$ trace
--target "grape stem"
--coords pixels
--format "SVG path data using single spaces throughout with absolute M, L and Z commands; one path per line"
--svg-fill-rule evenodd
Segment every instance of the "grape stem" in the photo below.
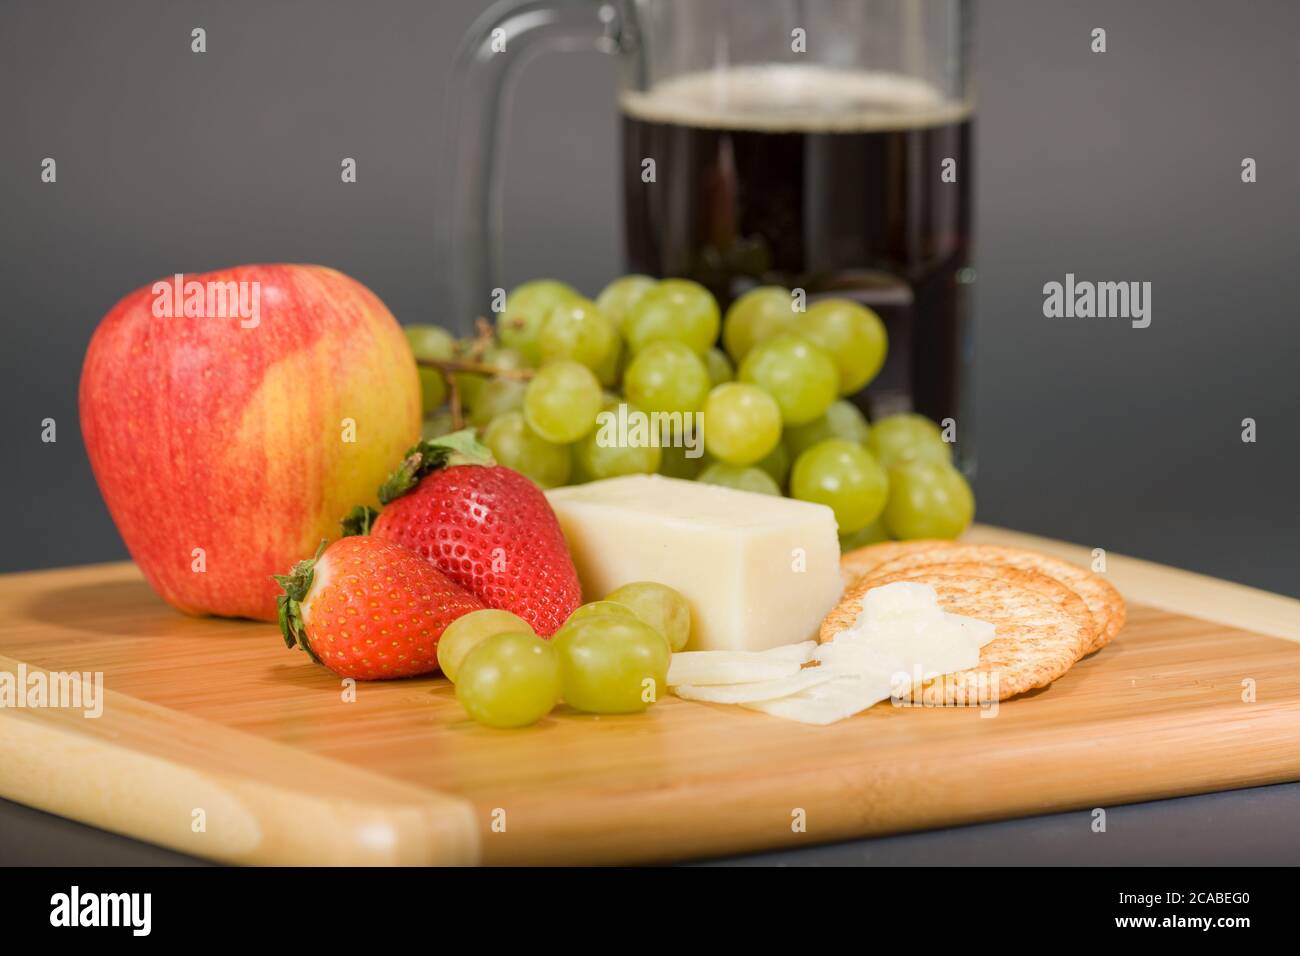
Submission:
M 527 368 L 507 368 L 476 361 L 456 359 L 416 359 L 417 365 L 434 368 L 447 372 L 465 372 L 496 376 L 501 378 L 525 380 L 530 379 L 536 374 L 537 369 Z
M 476 334 L 467 357 L 474 360 L 481 359 L 486 349 L 493 344 L 495 337 L 493 326 L 482 315 L 475 319 Z

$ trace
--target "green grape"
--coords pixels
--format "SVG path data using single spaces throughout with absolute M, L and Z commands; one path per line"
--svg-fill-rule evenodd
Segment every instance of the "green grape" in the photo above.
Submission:
M 484 428 L 494 419 L 510 411 L 522 409 L 527 386 L 523 380 L 497 378 L 485 380 L 478 391 L 477 397 L 468 417 L 469 423 L 477 427 Z
M 691 610 L 686 600 L 676 589 L 654 582 L 634 582 L 621 586 L 609 594 L 603 603 L 611 603 L 628 608 L 642 621 L 649 625 L 666 638 L 672 651 L 676 652 L 684 649 L 688 643 L 691 631 Z
M 496 369 L 509 370 L 517 370 L 531 367 L 523 353 L 513 349 L 493 345 L 486 348 L 480 362 Z
M 804 451 L 829 438 L 840 438 L 861 443 L 866 442 L 869 435 L 869 427 L 865 418 L 857 407 L 842 399 L 836 399 L 823 415 L 806 424 L 787 428 L 784 435 L 784 442 L 792 457 L 796 458 Z
M 884 528 L 882 519 L 878 518 L 855 532 L 839 535 L 841 553 L 846 553 L 855 549 L 891 540 Z
M 615 333 L 612 339 L 609 350 L 592 368 L 603 387 L 610 388 L 616 387 L 621 379 L 626 353 L 621 337 Z
M 531 627 L 521 618 L 508 611 L 496 609 L 482 609 L 467 613 L 452 621 L 443 632 L 437 644 L 437 660 L 442 673 L 454 684 L 461 664 L 467 655 L 484 640 L 494 635 L 504 633 L 533 633 Z
M 716 386 L 734 380 L 735 375 L 734 368 L 724 352 L 717 348 L 709 348 L 704 355 L 705 362 L 712 384 Z
M 529 367 L 522 353 L 515 350 L 496 346 L 488 346 L 478 360 L 483 365 L 506 370 L 514 370 Z M 462 409 L 471 411 L 477 403 L 482 389 L 489 376 L 471 372 L 456 372 L 453 376 L 460 394 Z M 457 353 L 458 357 L 465 358 L 468 352 L 470 340 L 461 343 Z
M 593 617 L 618 616 L 635 618 L 636 616 L 632 609 L 624 604 L 618 603 L 607 599 L 584 604 L 575 609 L 565 622 L 565 626 L 573 622 Z
M 600 384 L 591 370 L 580 364 L 570 361 L 561 361 L 542 367 L 528 384 L 525 393 L 523 411 L 528 424 L 538 436 L 555 444 L 568 444 L 581 438 L 593 428 L 603 400 Z
M 777 334 L 794 328 L 798 318 L 790 291 L 778 286 L 762 286 L 749 291 L 733 302 L 728 309 L 723 323 L 722 336 L 724 347 L 734 362 L 740 363 L 755 345 Z
M 923 461 L 936 464 L 952 465 L 953 461 L 951 446 L 943 442 L 924 441 L 901 446 L 892 451 L 886 464 L 889 467 L 911 461 Z
M 801 500 L 825 504 L 833 510 L 840 534 L 850 534 L 859 530 L 881 515 L 889 492 L 889 481 L 886 471 L 861 444 L 843 439 L 830 439 L 813 446 L 795 459 L 790 484 L 792 496 Z
M 421 431 L 421 439 L 430 440 L 448 434 L 456 430 L 450 411 L 444 407 L 423 420 Z
M 633 443 L 636 436 L 628 434 L 629 442 L 621 443 L 622 437 L 616 428 L 606 428 L 601 425 L 574 445 L 573 454 L 581 472 L 588 481 L 633 474 L 653 474 L 658 470 L 661 459 L 661 447 L 653 442 L 654 436 L 650 436 L 645 443 Z M 629 421 L 645 413 L 630 404 L 616 399 L 606 403 L 602 411 L 615 415 L 619 415 L 619 406 L 624 404 Z
M 465 372 L 453 372 L 449 377 L 455 384 L 459 393 L 462 412 L 467 413 L 472 404 L 473 397 L 484 380 L 483 376 Z M 463 338 L 455 341 L 453 351 L 453 358 L 460 360 L 465 360 L 469 357 L 470 351 L 474 345 L 475 340 L 471 338 Z
M 778 442 L 770 453 L 754 465 L 771 476 L 778 486 L 784 487 L 788 478 L 792 463 L 792 456 L 784 443 Z
M 882 517 L 885 528 L 893 538 L 904 540 L 957 538 L 973 520 L 975 506 L 973 494 L 964 477 L 951 464 L 917 460 L 900 462 L 889 469 L 890 496 Z
M 711 293 L 698 283 L 683 279 L 665 279 L 644 293 L 628 311 L 623 324 L 623 334 L 634 356 L 651 343 L 665 341 L 682 343 L 701 356 L 717 340 L 720 323 L 719 308 Z
M 780 409 L 773 398 L 757 386 L 734 382 L 716 386 L 709 394 L 704 407 L 704 434 L 706 450 L 721 462 L 742 466 L 756 463 L 768 455 L 782 438 Z
M 483 434 L 483 443 L 490 449 L 498 464 L 522 473 L 544 489 L 561 486 L 568 480 L 572 465 L 569 448 L 549 442 L 534 433 L 520 411 L 514 410 L 494 418 Z
M 907 460 L 919 460 L 945 464 L 950 463 L 952 458 L 951 447 L 944 441 L 939 426 L 924 416 L 917 414 L 899 414 L 880 419 L 874 423 L 867 441 L 868 447 L 882 464 L 887 468 Z
M 609 714 L 642 712 L 663 694 L 672 651 L 665 637 L 640 619 L 618 615 L 597 615 L 567 623 L 555 634 L 552 641 L 560 658 L 563 699 L 573 708 L 590 713 Z
M 421 366 L 418 369 L 422 401 L 421 405 L 423 414 L 428 415 L 440 408 L 446 400 L 448 394 L 448 390 L 444 374 L 438 369 Z
M 656 280 L 648 276 L 633 274 L 614 279 L 601 291 L 595 303 L 617 329 L 621 330 L 628 312 L 644 294 L 656 285 Z
M 687 448 L 675 445 L 665 445 L 661 450 L 661 459 L 658 473 L 670 477 L 687 480 L 695 480 L 704 466 L 704 456 L 689 457 Z
M 702 409 L 710 387 L 708 371 L 699 355 L 682 343 L 661 341 L 648 344 L 634 357 L 624 373 L 624 390 L 628 398 L 647 413 L 662 412 L 690 413 Z
M 659 437 L 660 449 L 681 448 L 686 456 L 693 456 L 699 467 L 707 463 L 708 456 L 704 445 L 703 410 L 694 414 L 683 415 L 680 420 L 670 416 L 662 422 Z
M 440 326 L 427 324 L 415 324 L 402 327 L 412 351 L 416 359 L 450 359 L 454 353 L 456 341 L 450 333 Z
M 801 425 L 811 421 L 824 413 L 835 399 L 838 387 L 838 372 L 833 360 L 825 351 L 794 334 L 782 333 L 759 343 L 747 355 L 740 366 L 739 380 L 763 387 L 777 402 L 786 425 Z
M 553 307 L 569 299 L 578 297 L 579 293 L 569 285 L 555 280 L 533 280 L 516 287 L 507 297 L 504 311 L 497 316 L 496 325 L 498 337 L 502 345 L 521 352 L 532 366 L 540 362 L 538 339 L 542 324 Z
M 540 359 L 543 364 L 564 360 L 572 360 L 593 369 L 613 350 L 617 335 L 615 328 L 592 301 L 581 297 L 575 297 L 556 304 L 545 317 L 540 327 L 537 342 Z
M 836 363 L 839 374 L 839 395 L 850 395 L 865 387 L 879 373 L 887 354 L 887 336 L 884 324 L 875 312 L 856 303 L 845 299 L 826 299 L 811 305 L 799 327 L 800 333 L 827 352 Z
M 485 725 L 500 728 L 522 727 L 535 723 L 547 714 L 559 700 L 562 685 L 560 656 L 552 645 L 528 631 L 492 634 L 471 650 L 460 663 L 455 695 L 472 718 Z
M 424 324 L 405 326 L 404 331 L 416 360 L 446 360 L 453 357 L 456 341 L 449 332 L 439 326 Z M 428 415 L 438 409 L 447 398 L 447 383 L 443 373 L 437 369 L 418 365 L 418 371 L 421 388 L 423 414 Z
M 744 467 L 714 461 L 700 472 L 697 480 L 702 483 L 711 484 L 754 493 L 781 496 L 781 489 L 774 478 L 767 471 L 755 466 Z
M 582 485 L 595 479 L 586 472 L 582 463 L 576 453 L 577 443 L 568 446 L 571 459 L 571 468 L 569 477 L 566 483 L 569 486 Z

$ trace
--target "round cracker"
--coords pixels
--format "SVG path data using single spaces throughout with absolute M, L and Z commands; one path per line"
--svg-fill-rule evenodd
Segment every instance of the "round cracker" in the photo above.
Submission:
M 861 601 L 868 590 L 900 579 L 933 587 L 943 610 L 990 622 L 996 627 L 994 639 L 981 649 L 979 666 L 944 677 L 941 697 L 947 706 L 973 703 L 967 689 L 982 686 L 977 682 L 996 679 L 999 701 L 1050 683 L 1067 671 L 1077 659 L 1083 636 L 1076 619 L 1048 596 L 1008 577 L 930 571 L 911 575 L 871 575 L 856 582 L 822 624 L 821 639 L 826 641 L 854 624 L 861 610 Z
M 1057 558 L 1029 550 L 996 545 L 964 544 L 953 542 L 906 542 L 910 545 L 925 545 L 896 551 L 877 563 L 870 573 L 874 575 L 937 563 L 968 562 L 1035 572 L 1055 579 L 1078 594 L 1085 604 L 1096 622 L 1088 643 L 1082 651 L 1081 656 L 1092 653 L 1111 641 L 1121 629 L 1126 619 L 1125 601 L 1110 583 L 1098 575 Z
M 957 576 L 968 575 L 1007 580 L 1047 596 L 1071 616 L 1079 628 L 1080 642 L 1077 656 L 1082 657 L 1094 643 L 1100 625 L 1081 596 L 1073 589 L 1052 576 L 1033 570 L 986 562 L 950 562 L 927 564 L 912 564 L 909 557 L 884 564 L 866 578 L 888 577 L 892 580 L 909 580 L 932 573 Z
M 887 562 L 912 553 L 916 551 L 945 546 L 953 546 L 954 542 L 937 539 L 925 539 L 912 541 L 887 541 L 855 549 L 841 556 L 841 567 L 843 575 L 851 580 L 861 577 Z

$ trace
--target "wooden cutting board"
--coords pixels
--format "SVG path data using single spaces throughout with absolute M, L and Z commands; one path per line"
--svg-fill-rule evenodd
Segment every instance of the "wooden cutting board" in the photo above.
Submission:
M 496 732 L 467 721 L 445 679 L 357 684 L 352 702 L 338 679 L 283 644 L 271 625 L 181 617 L 156 598 L 130 563 L 0 576 L 0 671 L 102 671 L 105 689 L 99 718 L 70 709 L 0 708 L 0 796 L 201 857 L 240 863 L 619 863 L 661 861 L 779 847 L 1300 779 L 1300 644 L 1300 611 L 1300 601 L 1112 555 L 1107 573 L 1130 601 L 1130 623 L 1117 640 L 1049 687 L 1004 703 L 991 719 L 975 709 L 899 709 L 885 705 L 831 727 L 809 727 L 738 708 L 666 699 L 645 715 L 601 718 L 559 709 L 537 727 Z M 970 539 L 1035 547 L 1081 562 L 1088 556 L 1079 548 L 989 528 L 976 528 Z

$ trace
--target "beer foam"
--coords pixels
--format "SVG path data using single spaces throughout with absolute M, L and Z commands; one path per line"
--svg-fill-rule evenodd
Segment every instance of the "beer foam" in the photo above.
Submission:
M 682 74 L 660 81 L 646 91 L 625 91 L 621 98 L 622 111 L 628 116 L 650 122 L 702 127 L 773 132 L 865 132 L 929 127 L 964 120 L 971 111 L 970 104 L 945 97 L 936 87 L 920 79 L 899 74 L 834 68 L 825 65 L 772 63 L 759 65 L 742 65 Z

